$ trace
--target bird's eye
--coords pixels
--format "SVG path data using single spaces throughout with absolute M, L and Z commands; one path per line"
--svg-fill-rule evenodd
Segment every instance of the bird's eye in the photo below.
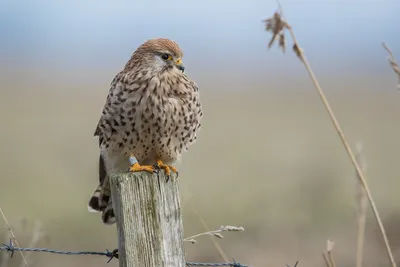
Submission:
M 167 60 L 171 60 L 172 58 L 169 54 L 165 53 L 161 55 L 162 59 Z

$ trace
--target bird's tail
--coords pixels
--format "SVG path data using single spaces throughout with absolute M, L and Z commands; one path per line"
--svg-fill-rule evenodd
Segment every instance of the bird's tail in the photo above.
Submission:
M 94 191 L 92 196 L 89 201 L 88 206 L 88 210 L 91 212 L 102 212 L 102 220 L 104 224 L 111 224 L 115 223 L 115 216 L 112 203 L 111 193 L 109 181 L 109 178 L 105 170 L 104 162 L 102 157 L 100 155 L 99 166 L 99 177 L 100 183 L 98 187 Z

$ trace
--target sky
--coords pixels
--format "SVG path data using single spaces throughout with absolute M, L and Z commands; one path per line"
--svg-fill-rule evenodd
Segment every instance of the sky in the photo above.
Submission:
M 259 0 L 147 1 L 105 1 L 100 0 L 78 1 L 74 0 L 68 1 L 0 1 L 0 67 L 16 70 L 20 68 L 34 68 L 66 71 L 75 69 L 107 71 L 122 67 L 136 47 L 146 40 L 155 37 L 167 37 L 178 42 L 185 52 L 185 64 L 191 65 L 195 68 L 217 71 L 222 68 L 241 68 L 255 71 L 260 68 L 272 68 L 281 61 L 281 52 L 276 47 L 267 51 L 266 45 L 270 37 L 264 30 L 262 20 L 272 15 L 277 8 L 276 1 Z M 360 65 L 378 72 L 383 66 L 377 62 L 387 63 L 383 59 L 387 56 L 381 47 L 381 41 L 387 42 L 396 54 L 400 55 L 399 14 L 400 0 L 347 0 L 304 1 L 282 0 L 282 5 L 289 23 L 294 27 L 298 40 L 309 58 L 316 65 L 327 71 L 333 71 L 326 66 L 346 65 L 350 69 Z M 289 60 L 296 60 L 294 56 Z

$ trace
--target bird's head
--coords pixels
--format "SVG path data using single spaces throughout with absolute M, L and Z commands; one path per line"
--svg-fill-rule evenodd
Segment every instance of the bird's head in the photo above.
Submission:
M 153 71 L 160 72 L 167 70 L 175 69 L 183 73 L 185 69 L 182 61 L 183 53 L 177 43 L 171 40 L 164 38 L 158 38 L 156 39 L 152 39 L 147 41 L 137 48 L 137 49 L 132 56 L 131 60 L 128 62 L 126 67 L 134 67 L 140 64 L 142 68 L 143 67 L 151 68 Z

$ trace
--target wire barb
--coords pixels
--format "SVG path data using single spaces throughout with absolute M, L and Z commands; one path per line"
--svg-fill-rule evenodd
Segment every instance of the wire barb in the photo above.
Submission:
M 92 255 L 105 256 L 109 258 L 108 262 L 110 262 L 113 258 L 117 258 L 118 260 L 118 249 L 114 249 L 113 251 L 106 250 L 106 252 L 92 252 L 86 251 L 78 252 L 62 251 L 44 248 L 27 248 L 15 247 L 12 242 L 12 240 L 11 239 L 9 244 L 4 244 L 0 246 L 0 250 L 11 252 L 10 258 L 11 257 L 13 256 L 15 251 L 36 252 L 44 252 L 63 255 Z
M 86 255 L 105 256 L 110 259 L 106 262 L 108 263 L 114 258 L 118 259 L 119 257 L 118 249 L 111 250 L 110 252 L 107 248 L 105 252 L 99 252 L 83 251 L 79 252 L 63 251 L 45 248 L 28 248 L 14 247 L 11 239 L 9 244 L 4 244 L 0 245 L 0 251 L 6 251 L 11 253 L 10 257 L 13 257 L 15 251 L 38 252 L 44 252 L 63 255 Z M 220 266 L 237 267 L 248 267 L 247 265 L 243 265 L 239 263 L 234 260 L 232 263 L 213 263 L 191 262 L 186 262 L 187 267 L 194 266 L 203 266 L 216 267 Z
M 10 239 L 10 243 L 8 244 L 4 244 L 5 250 L 8 250 L 6 251 L 11 252 L 10 258 L 12 258 L 14 254 L 15 250 L 13 245 L 12 243 L 12 239 Z

